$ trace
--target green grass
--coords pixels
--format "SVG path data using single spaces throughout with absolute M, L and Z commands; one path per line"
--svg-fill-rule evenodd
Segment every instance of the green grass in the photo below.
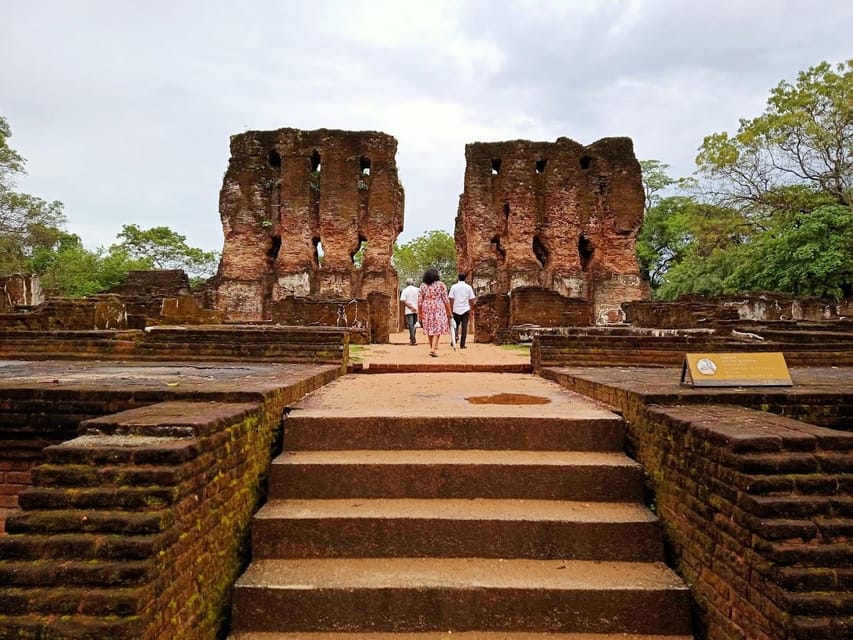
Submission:
M 515 343 L 511 344 L 506 344 L 500 345 L 500 348 L 505 350 L 518 352 L 520 354 L 525 354 L 529 355 L 531 346 L 528 344 L 520 344 Z

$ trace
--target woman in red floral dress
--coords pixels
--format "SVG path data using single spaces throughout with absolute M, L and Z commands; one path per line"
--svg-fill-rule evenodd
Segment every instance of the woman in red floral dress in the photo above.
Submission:
M 430 267 L 423 276 L 423 282 L 419 289 L 418 316 L 421 325 L 429 340 L 430 350 L 430 356 L 437 357 L 437 352 L 440 336 L 444 334 L 449 334 L 450 330 L 449 320 L 452 313 L 446 285 L 442 282 L 436 269 Z

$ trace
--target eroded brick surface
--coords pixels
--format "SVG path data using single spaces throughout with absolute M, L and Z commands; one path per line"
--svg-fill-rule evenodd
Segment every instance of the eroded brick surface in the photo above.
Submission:
M 455 233 L 460 270 L 470 273 L 469 281 L 486 307 L 477 326 L 477 340 L 490 341 L 502 330 L 533 318 L 544 326 L 560 326 L 568 315 L 578 317 L 578 306 L 586 307 L 587 323 L 606 324 L 624 321 L 621 302 L 648 298 L 647 285 L 641 280 L 635 249 L 636 236 L 641 224 L 644 198 L 639 164 L 635 157 L 630 138 L 605 138 L 587 146 L 563 137 L 552 143 L 521 141 L 467 144 L 465 186 L 460 201 Z M 538 297 L 527 293 L 528 304 L 523 310 L 485 296 L 505 297 L 530 288 L 546 290 Z M 566 302 L 549 299 L 548 292 L 556 292 L 560 298 L 581 303 L 568 312 Z
M 391 136 L 378 132 L 280 129 L 276 131 L 248 132 L 231 138 L 231 157 L 220 195 L 220 211 L 225 241 L 215 287 L 215 305 L 232 319 L 247 320 L 271 319 L 289 324 L 311 324 L 316 305 L 305 308 L 305 319 L 289 305 L 287 318 L 275 317 L 276 303 L 286 298 L 348 301 L 358 299 L 367 307 L 369 294 L 380 293 L 384 316 L 396 318 L 397 276 L 390 263 L 394 243 L 403 226 L 403 190 L 397 175 L 395 155 L 398 142 Z M 352 258 L 363 247 L 363 263 L 358 267 Z

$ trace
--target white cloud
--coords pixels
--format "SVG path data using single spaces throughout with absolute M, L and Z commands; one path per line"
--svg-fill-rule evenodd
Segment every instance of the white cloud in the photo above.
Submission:
M 310 2 L 188 0 L 117 3 L 110 0 L 6 0 L 0 34 L 4 81 L 0 87 L 0 112 L 13 128 L 12 146 L 29 159 L 30 176 L 19 185 L 36 196 L 64 201 L 71 228 L 90 246 L 112 243 L 122 224 L 169 225 L 198 247 L 221 247 L 218 194 L 228 159 L 229 136 L 247 129 L 306 128 L 374 129 L 398 138 L 398 164 L 406 196 L 406 225 L 401 241 L 438 226 L 451 232 L 464 172 L 464 145 L 471 142 L 516 139 L 553 140 L 563 135 L 587 144 L 603 136 L 632 136 L 638 157 L 668 162 L 679 175 L 693 171 L 692 160 L 704 134 L 737 127 L 737 118 L 759 115 L 771 87 L 824 59 L 835 62 L 848 58 L 853 5 L 842 0 L 794 0 L 687 2 L 682 0 L 514 1 L 317 0 Z

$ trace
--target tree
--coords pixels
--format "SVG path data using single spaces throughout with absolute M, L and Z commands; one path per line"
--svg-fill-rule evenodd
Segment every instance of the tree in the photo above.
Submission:
M 450 285 L 456 281 L 456 252 L 454 239 L 449 233 L 439 230 L 431 230 L 402 245 L 395 244 L 392 262 L 402 282 L 409 277 L 413 278 L 417 283 L 421 280 L 424 273 L 428 268 L 436 268 L 445 284 Z
M 135 224 L 123 226 L 117 238 L 120 242 L 110 247 L 110 252 L 124 252 L 129 258 L 148 265 L 147 268 L 166 269 L 183 269 L 188 275 L 200 278 L 212 276 L 217 268 L 218 256 L 217 252 L 204 250 L 188 246 L 184 236 L 173 231 L 167 227 L 154 227 L 150 229 L 141 229 Z
M 764 114 L 750 120 L 742 119 L 737 133 L 733 137 L 725 132 L 713 134 L 705 138 L 696 161 L 699 169 L 710 181 L 710 194 L 719 201 L 749 209 L 752 215 L 771 215 L 786 203 L 767 199 L 773 194 L 780 195 L 779 187 L 802 185 L 829 196 L 838 204 L 850 206 L 853 187 L 853 59 L 833 67 L 825 61 L 800 73 L 795 84 L 783 81 L 772 90 Z
M 24 167 L 26 160 L 8 145 L 8 139 L 11 135 L 11 130 L 5 118 L 0 115 L 0 274 L 32 271 L 31 258 L 38 249 L 53 246 L 58 240 L 66 220 L 59 201 L 49 202 L 33 196 L 15 191 L 16 179 L 25 173 Z
M 739 291 L 770 290 L 801 296 L 805 295 L 829 298 L 853 297 L 853 209 L 848 206 L 833 204 L 819 207 L 809 212 L 801 212 L 792 220 L 763 234 L 750 244 L 745 255 L 729 278 L 728 287 Z
M 32 260 L 33 270 L 40 275 L 43 288 L 52 294 L 70 297 L 83 297 L 108 290 L 124 282 L 130 270 L 150 268 L 147 262 L 130 258 L 122 249 L 108 251 L 100 247 L 93 252 L 85 249 L 79 236 L 63 232 L 54 247 L 41 247 L 35 252 Z

